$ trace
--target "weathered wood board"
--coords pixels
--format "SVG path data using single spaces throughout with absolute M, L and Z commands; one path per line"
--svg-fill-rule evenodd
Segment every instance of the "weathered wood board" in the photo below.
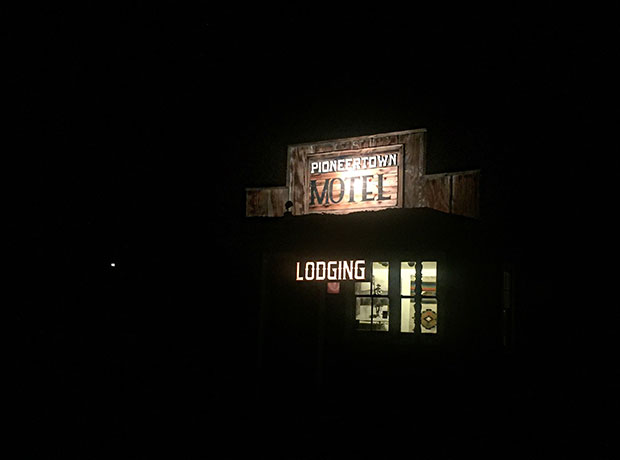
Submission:
M 265 217 L 278 217 L 283 215 L 285 210 L 285 204 L 288 199 L 288 187 L 269 187 L 267 188 L 250 188 L 246 189 L 246 216 Z
M 480 172 L 478 170 L 474 171 L 470 171 L 454 174 L 452 180 L 451 213 L 471 217 L 479 217 L 480 212 L 479 205 Z
M 420 205 L 423 207 L 427 207 L 439 210 L 447 213 L 451 213 L 451 175 L 447 174 L 436 174 L 432 175 L 426 175 L 421 178 L 421 200 Z

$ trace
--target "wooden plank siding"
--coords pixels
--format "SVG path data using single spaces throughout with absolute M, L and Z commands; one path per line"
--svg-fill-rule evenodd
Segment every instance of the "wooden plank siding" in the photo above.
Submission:
M 396 146 L 401 148 L 402 153 L 399 159 L 400 171 L 399 189 L 402 195 L 399 199 L 398 207 L 411 208 L 426 207 L 449 213 L 479 218 L 479 200 L 480 170 L 426 175 L 426 129 L 417 129 L 399 132 L 292 145 L 288 147 L 287 164 L 287 187 L 252 188 L 246 190 L 246 216 L 282 216 L 284 212 L 284 205 L 289 198 L 293 203 L 292 211 L 295 216 L 309 213 L 307 195 L 309 191 L 308 156 L 342 153 L 377 147 Z
M 426 175 L 421 178 L 422 198 L 420 206 L 435 209 L 443 212 L 477 218 L 479 217 L 479 194 L 480 174 L 480 170 L 470 170 L 472 171 Z
M 246 216 L 263 217 L 279 217 L 284 215 L 286 202 L 289 198 L 289 191 L 287 187 L 269 187 L 267 188 L 250 188 L 246 189 Z
M 451 211 L 451 183 L 452 177 L 448 174 L 434 174 L 432 175 L 426 175 L 421 178 L 421 194 L 420 207 L 425 207 L 435 209 L 443 212 L 450 213 Z
M 480 170 L 463 172 L 452 174 L 451 213 L 471 217 L 479 217 L 480 213 L 479 204 L 480 199 L 479 195 L 480 183 Z

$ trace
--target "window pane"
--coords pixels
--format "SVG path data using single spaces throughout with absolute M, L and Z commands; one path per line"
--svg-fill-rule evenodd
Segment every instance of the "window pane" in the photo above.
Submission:
M 437 261 L 423 261 L 422 264 L 422 296 L 437 296 L 437 286 L 436 282 L 437 278 Z
M 373 294 L 378 295 L 388 295 L 389 283 L 388 284 L 389 277 L 389 262 L 373 262 L 372 267 L 372 278 L 374 290 Z
M 370 330 L 371 318 L 371 297 L 356 297 L 356 322 L 358 330 Z
M 421 333 L 437 333 L 437 300 L 430 298 L 423 298 L 421 302 L 421 317 L 420 321 L 421 325 Z
M 405 296 L 415 296 L 416 276 L 416 266 L 415 262 L 411 261 L 412 262 L 401 262 L 401 273 L 400 277 L 401 281 L 401 291 L 400 295 Z
M 385 298 L 373 298 L 373 305 L 372 330 L 377 331 L 389 331 L 389 299 L 384 297 Z
M 355 285 L 355 294 L 358 295 L 370 295 L 371 293 L 371 283 L 369 282 L 356 282 Z
M 389 299 L 385 297 L 380 298 L 362 297 L 356 297 L 356 321 L 358 330 L 389 331 Z
M 406 332 L 410 333 L 414 332 L 415 328 L 415 300 L 412 298 L 401 298 L 401 332 Z

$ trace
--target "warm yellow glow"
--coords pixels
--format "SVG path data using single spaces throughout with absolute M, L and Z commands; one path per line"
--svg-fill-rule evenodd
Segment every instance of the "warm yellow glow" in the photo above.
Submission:
M 423 261 L 422 264 L 422 277 L 425 278 L 430 278 L 435 279 L 437 275 L 437 262 L 435 261 Z
M 389 264 L 386 262 L 373 262 L 372 270 L 372 274 L 375 292 L 376 293 L 378 286 L 381 294 L 387 294 L 389 287 Z
M 408 296 L 413 294 L 412 287 L 415 283 L 416 275 L 416 268 L 415 263 L 411 268 L 408 262 L 401 262 L 401 295 Z
M 401 332 L 412 333 L 415 331 L 415 300 L 410 298 L 401 298 Z

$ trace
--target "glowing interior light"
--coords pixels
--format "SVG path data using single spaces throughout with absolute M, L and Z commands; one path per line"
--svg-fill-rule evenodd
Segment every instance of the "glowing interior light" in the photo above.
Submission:
M 113 261 L 110 265 L 111 267 L 115 267 L 116 265 Z

